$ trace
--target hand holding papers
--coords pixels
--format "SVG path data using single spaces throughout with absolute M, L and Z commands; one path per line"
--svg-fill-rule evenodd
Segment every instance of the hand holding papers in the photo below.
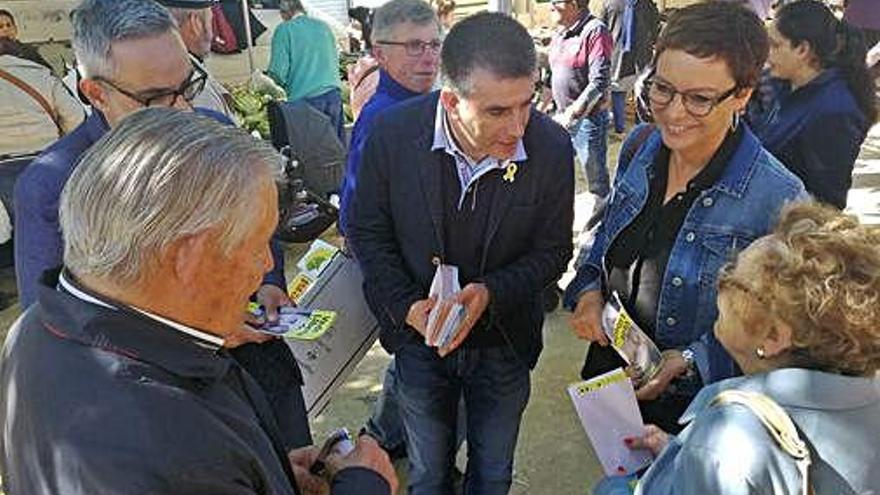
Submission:
M 568 392 L 573 402 L 582 425 L 606 474 L 610 476 L 633 473 L 650 464 L 652 457 L 648 450 L 630 450 L 624 443 L 624 438 L 639 437 L 644 434 L 644 426 L 638 406 L 632 384 L 623 370 L 619 368 L 587 381 L 573 384 L 568 387 Z
M 457 296 L 461 289 L 458 277 L 458 267 L 450 265 L 441 264 L 437 266 L 430 290 L 430 297 L 435 298 L 435 303 L 429 314 L 425 334 L 425 344 L 432 347 L 445 348 L 452 342 L 465 318 L 465 307 L 457 301 Z
M 601 322 L 604 330 L 612 346 L 629 366 L 633 375 L 633 381 L 638 385 L 651 379 L 660 369 L 663 358 L 661 353 L 654 342 L 635 323 L 622 304 L 617 293 L 613 293 L 611 297 L 603 308 Z

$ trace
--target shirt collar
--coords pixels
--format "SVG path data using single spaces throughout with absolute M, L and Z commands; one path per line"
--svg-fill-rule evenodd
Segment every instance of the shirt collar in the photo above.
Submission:
M 448 125 L 445 109 L 438 99 L 434 125 L 434 133 L 431 151 L 442 150 L 453 156 L 464 158 L 470 164 L 475 165 L 471 159 L 463 152 L 459 148 L 452 137 L 452 132 Z M 513 157 L 508 160 L 500 160 L 494 159 L 500 164 L 503 162 L 522 162 L 527 160 L 528 156 L 523 143 L 522 139 L 519 139 Z
M 216 350 L 222 347 L 225 340 L 217 336 L 171 320 L 133 306 L 127 306 L 131 309 L 145 316 L 162 324 L 196 339 L 202 344 Z M 84 288 L 80 286 L 73 280 L 71 275 L 65 270 L 61 272 L 58 282 L 59 287 L 73 296 L 85 302 L 113 310 L 117 310 L 117 307 L 102 299 L 100 295 L 90 293 Z
M 710 407 L 713 399 L 722 391 L 732 389 L 760 392 L 767 395 L 784 407 L 806 409 L 837 410 L 846 410 L 860 408 L 880 402 L 880 379 L 867 377 L 854 377 L 800 368 L 785 368 L 764 373 L 723 380 L 703 388 L 694 399 L 679 421 L 683 424 L 689 422 L 700 413 Z
M 396 100 L 408 99 L 422 94 L 410 90 L 406 88 L 394 79 L 385 70 L 380 68 L 379 71 L 379 81 L 376 92 L 387 94 Z

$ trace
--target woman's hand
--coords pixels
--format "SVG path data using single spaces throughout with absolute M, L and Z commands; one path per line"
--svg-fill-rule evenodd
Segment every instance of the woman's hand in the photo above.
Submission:
M 574 312 L 570 319 L 570 324 L 574 333 L 578 338 L 592 342 L 595 342 L 602 346 L 606 346 L 610 343 L 601 326 L 601 315 L 604 304 L 604 300 L 600 290 L 598 290 L 584 292 L 580 297 Z
M 679 350 L 668 350 L 663 352 L 663 359 L 661 363 L 660 368 L 656 374 L 636 391 L 636 398 L 640 401 L 648 401 L 653 400 L 660 396 L 668 387 L 671 382 L 677 377 L 686 373 L 688 368 L 687 364 Z
M 624 443 L 629 449 L 634 450 L 645 449 L 651 451 L 656 458 L 668 444 L 670 435 L 653 424 L 645 425 L 644 435 L 640 437 L 630 437 L 624 439 Z

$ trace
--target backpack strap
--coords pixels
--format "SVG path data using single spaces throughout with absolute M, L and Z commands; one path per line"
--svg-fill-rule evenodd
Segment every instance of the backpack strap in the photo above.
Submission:
M 46 112 L 56 127 L 59 137 L 63 136 L 63 130 L 60 124 L 59 118 L 57 114 L 46 99 L 34 88 L 24 81 L 3 69 L 0 69 L 0 78 L 4 79 L 9 82 L 28 95 L 39 104 L 42 109 Z
M 801 494 L 806 495 L 813 495 L 814 491 L 809 481 L 809 468 L 811 464 L 811 455 L 807 444 L 801 439 L 794 423 L 786 411 L 771 398 L 761 393 L 737 390 L 727 390 L 720 393 L 711 401 L 710 406 L 722 406 L 732 404 L 737 404 L 747 407 L 760 421 L 779 447 L 794 459 L 802 480 L 802 487 Z

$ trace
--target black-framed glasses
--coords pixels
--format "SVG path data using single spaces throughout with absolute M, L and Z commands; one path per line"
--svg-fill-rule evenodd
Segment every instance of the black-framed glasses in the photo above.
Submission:
M 433 54 L 438 54 L 442 46 L 442 42 L 439 40 L 432 40 L 428 42 L 420 40 L 409 40 L 404 42 L 388 41 L 376 41 L 375 43 L 384 45 L 399 46 L 404 47 L 405 52 L 408 56 L 417 57 L 423 55 L 429 48 Z
M 648 97 L 652 104 L 658 107 L 664 107 L 670 104 L 674 99 L 676 95 L 681 95 L 682 102 L 685 109 L 689 114 L 695 117 L 704 117 L 711 113 L 716 106 L 736 93 L 739 88 L 737 85 L 730 89 L 716 96 L 711 96 L 700 92 L 692 91 L 680 91 L 668 84 L 664 82 L 656 80 L 648 80 Z
M 143 92 L 139 93 L 129 91 L 122 88 L 117 84 L 105 78 L 99 77 L 92 78 L 106 84 L 116 91 L 137 102 L 144 107 L 171 107 L 175 105 L 179 98 L 183 98 L 187 103 L 191 103 L 196 96 L 201 93 L 205 86 L 207 81 L 207 73 L 198 66 L 194 66 L 186 80 L 176 89 Z

